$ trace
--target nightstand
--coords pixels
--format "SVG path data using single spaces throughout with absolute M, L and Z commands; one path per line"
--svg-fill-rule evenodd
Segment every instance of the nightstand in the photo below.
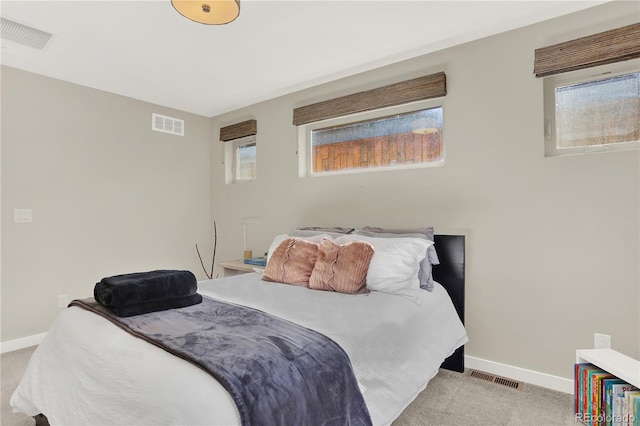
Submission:
M 245 264 L 242 259 L 229 261 L 223 262 L 218 264 L 223 270 L 223 276 L 226 277 L 237 275 L 245 273 L 254 272 L 254 268 L 265 269 L 255 265 Z

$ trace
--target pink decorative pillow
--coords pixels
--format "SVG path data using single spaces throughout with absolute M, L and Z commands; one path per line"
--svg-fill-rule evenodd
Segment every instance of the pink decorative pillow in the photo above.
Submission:
M 369 265 L 374 253 L 374 249 L 372 245 L 366 242 L 360 241 L 348 242 L 342 246 L 326 238 L 320 241 L 317 260 L 309 281 L 309 288 L 313 289 L 333 291 L 352 294 L 368 292 L 365 284 Z
M 320 244 L 295 238 L 287 238 L 281 242 L 273 252 L 267 263 L 262 279 L 266 281 L 279 282 L 308 287 L 311 274 L 317 259 L 319 245 Z

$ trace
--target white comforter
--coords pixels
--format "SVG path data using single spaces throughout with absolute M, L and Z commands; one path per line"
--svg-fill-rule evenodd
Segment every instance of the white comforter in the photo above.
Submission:
M 71 307 L 61 313 L 34 354 L 19 386 L 11 398 L 11 407 L 28 415 L 45 414 L 52 425 L 63 424 L 71 425 L 208 424 L 226 425 L 239 423 L 238 412 L 230 396 L 218 382 L 201 369 L 158 348 L 128 334 L 101 317 L 77 307 Z M 421 291 L 421 303 L 417 304 L 402 297 L 375 292 L 365 295 L 346 295 L 263 281 L 255 274 L 199 282 L 199 292 L 204 295 L 256 308 L 321 332 L 341 345 L 349 356 L 374 425 L 390 424 L 427 384 L 436 373 L 442 361 L 461 345 L 468 341 L 466 333 L 444 288 L 437 284 L 432 293 Z

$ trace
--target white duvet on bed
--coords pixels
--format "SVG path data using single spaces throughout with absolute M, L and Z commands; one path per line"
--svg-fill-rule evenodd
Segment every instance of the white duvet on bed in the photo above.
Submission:
M 121 330 L 102 317 L 73 306 L 59 315 L 31 359 L 24 377 L 11 399 L 12 408 L 30 415 L 45 414 L 51 424 L 117 425 L 148 424 L 239 424 L 238 412 L 231 397 L 217 381 L 201 369 Z M 262 281 L 259 274 L 253 273 L 228 278 L 199 282 L 199 292 L 203 295 L 256 308 L 320 332 L 336 341 L 348 354 L 374 425 L 390 424 L 436 374 L 442 361 L 457 348 L 468 341 L 466 333 L 444 288 L 437 284 L 432 292 L 420 291 L 421 303 L 416 303 L 400 296 L 374 292 L 364 295 L 350 295 L 312 290 L 301 287 Z

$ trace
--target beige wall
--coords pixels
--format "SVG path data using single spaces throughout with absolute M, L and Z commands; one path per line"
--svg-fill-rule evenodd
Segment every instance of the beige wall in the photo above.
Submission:
M 259 216 L 261 224 L 248 226 L 248 246 L 258 253 L 265 250 L 274 235 L 297 225 L 361 226 L 366 225 L 403 226 L 435 225 L 440 233 L 461 232 L 468 236 L 466 315 L 469 335 L 468 355 L 567 378 L 571 378 L 576 349 L 593 347 L 593 332 L 612 334 L 613 348 L 640 359 L 640 304 L 639 249 L 640 159 L 638 151 L 544 158 L 542 80 L 533 76 L 533 49 L 639 21 L 637 2 L 615 2 L 565 17 L 445 50 L 268 101 L 213 119 L 212 180 L 212 213 L 219 230 L 219 260 L 238 258 L 242 251 L 241 217 Z M 446 71 L 448 87 L 445 108 L 445 137 L 446 163 L 444 167 L 311 178 L 298 178 L 297 129 L 291 124 L 294 107 L 439 71 Z M 225 185 L 221 142 L 216 141 L 218 128 L 251 118 L 258 119 L 258 152 L 257 181 L 248 184 Z
M 208 253 L 211 240 L 210 209 L 210 119 L 63 82 L 3 66 L 1 75 L 2 103 L 2 252 L 2 322 L 1 337 L 3 342 L 45 332 L 58 312 L 57 295 L 66 294 L 72 299 L 91 296 L 95 282 L 107 275 L 163 268 L 190 269 L 203 278 L 194 247 L 197 242 Z M 185 137 L 151 131 L 151 112 L 185 119 Z M 29 224 L 13 224 L 14 208 L 33 208 L 33 222 Z

